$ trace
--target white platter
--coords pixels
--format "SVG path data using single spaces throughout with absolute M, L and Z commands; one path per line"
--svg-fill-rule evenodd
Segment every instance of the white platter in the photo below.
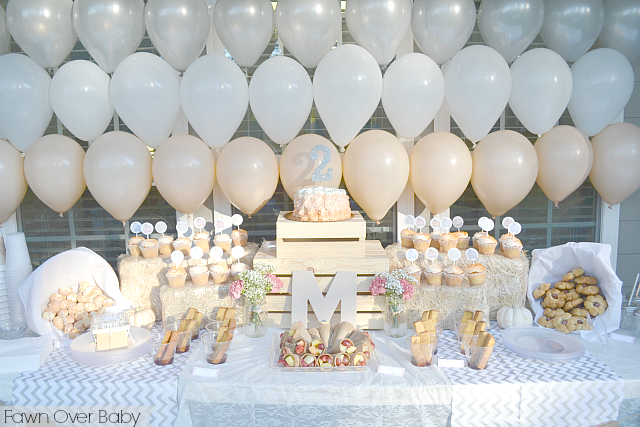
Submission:
M 583 344 L 574 338 L 570 336 L 551 329 L 530 326 L 526 327 L 514 327 L 506 329 L 502 335 L 502 340 L 506 348 L 523 357 L 552 363 L 563 362 L 568 362 L 579 359 L 585 353 L 585 348 Z
M 131 361 L 143 356 L 151 350 L 147 340 L 151 335 L 149 331 L 141 328 L 131 327 L 130 332 L 129 347 L 124 349 L 96 352 L 92 334 L 88 332 L 74 339 L 70 346 L 72 358 L 79 364 L 90 366 L 105 366 L 123 363 Z

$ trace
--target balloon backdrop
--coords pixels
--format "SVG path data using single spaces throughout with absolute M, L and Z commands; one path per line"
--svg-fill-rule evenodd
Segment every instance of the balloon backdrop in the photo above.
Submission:
M 148 34 L 153 44 L 160 54 L 174 69 L 183 72 L 187 69 L 189 65 L 199 57 L 203 50 L 210 30 L 210 21 L 208 7 L 204 0 L 147 0 L 145 11 L 145 22 Z
M 406 149 L 395 136 L 387 132 L 379 130 L 371 130 L 357 136 L 349 146 L 344 156 L 343 163 L 343 174 L 346 186 L 351 196 L 372 220 L 378 221 L 382 219 L 396 202 L 404 190 L 408 181 L 410 164 Z
M 0 56 L 11 52 L 10 44 L 11 37 L 6 21 L 6 16 L 4 8 L 0 7 Z
M 351 34 L 359 45 L 368 50 L 380 65 L 387 65 L 395 56 L 398 48 L 407 35 L 411 22 L 411 16 L 412 4 L 411 0 L 349 0 L 345 12 L 346 23 Z
M 597 135 L 620 114 L 627 104 L 634 90 L 634 73 L 630 63 L 621 53 L 612 49 L 603 48 L 590 51 L 572 65 L 571 70 L 573 78 L 573 91 L 568 105 L 568 109 L 576 127 L 582 130 L 589 136 Z
M 411 27 L 415 40 L 421 51 L 430 57 L 439 64 L 443 64 L 449 60 L 462 49 L 473 32 L 476 20 L 476 8 L 473 0 L 415 0 L 412 13 Z
M 635 0 L 604 0 L 605 19 L 600 38 L 603 47 L 615 49 L 624 54 L 631 63 L 632 63 L 640 57 L 640 4 Z
M 146 144 L 156 149 L 162 142 L 168 138 L 177 120 L 180 109 L 180 84 L 177 74 L 166 61 L 159 57 L 149 53 L 142 52 L 131 55 L 123 60 L 117 68 L 112 77 L 110 92 L 115 109 L 128 127 Z
M 478 14 L 478 24 L 481 35 L 486 44 L 499 52 L 509 64 L 513 62 L 531 43 L 539 33 L 543 23 L 545 6 L 543 0 L 482 0 Z
M 530 141 L 519 133 L 508 130 L 500 130 L 492 133 L 482 140 L 472 152 L 473 168 L 471 183 L 476 194 L 487 210 L 494 217 L 502 215 L 514 207 L 526 197 L 534 185 L 538 171 L 538 160 L 536 151 Z
M 251 215 L 259 211 L 272 197 L 277 187 L 279 172 L 277 159 L 272 149 L 265 143 L 257 138 L 249 137 L 241 137 L 230 142 L 222 149 L 217 162 L 216 175 L 217 181 L 225 196 L 231 203 L 247 215 Z
M 73 8 L 73 17 L 76 31 L 82 44 L 91 56 L 105 73 L 113 73 L 119 63 L 126 57 L 135 52 L 143 39 L 145 33 L 144 14 L 144 0 L 75 0 Z
M 410 180 L 413 190 L 431 213 L 436 214 L 442 213 L 447 209 L 463 194 L 469 183 L 472 172 L 472 157 L 465 143 L 458 137 L 448 132 L 433 132 L 422 138 L 415 146 L 410 156 Z
M 619 204 L 640 188 L 640 169 L 638 165 L 640 161 L 640 127 L 629 123 L 616 123 L 609 126 L 592 139 L 594 161 L 589 177 L 594 187 L 605 201 L 611 205 Z
M 269 43 L 273 32 L 274 11 L 270 0 L 217 0 L 214 7 L 214 25 L 218 35 L 229 53 L 240 67 L 249 67 L 255 64 Z
M 319 135 L 313 134 L 305 134 L 296 138 L 287 145 L 283 151 L 280 161 L 280 178 L 284 188 L 291 199 L 293 199 L 297 191 L 305 187 L 311 187 L 319 184 L 311 180 L 314 172 L 320 166 L 324 159 L 320 155 L 315 161 L 311 157 L 311 150 L 318 145 L 324 145 L 328 147 L 331 152 L 331 159 L 320 172 L 327 173 L 328 169 L 332 169 L 333 178 L 329 181 L 323 181 L 321 185 L 331 188 L 338 188 L 340 184 L 342 176 L 342 161 L 340 155 L 334 145 L 327 139 Z
M 532 133 L 540 135 L 549 131 L 558 121 L 564 112 L 568 104 L 572 93 L 573 81 L 571 71 L 565 60 L 555 52 L 549 49 L 538 48 L 530 50 L 521 55 L 511 66 L 512 85 L 509 105 L 516 116 L 525 127 Z
M 53 68 L 59 66 L 70 53 L 77 41 L 77 35 L 73 23 L 72 12 L 73 0 L 11 0 L 7 5 L 6 16 L 7 24 L 12 36 L 21 49 L 43 68 Z
M 281 145 L 286 144 L 295 138 L 307 120 L 313 104 L 313 87 L 307 71 L 297 62 L 290 58 L 282 56 L 276 56 L 267 60 L 259 66 L 252 76 L 249 91 L 249 98 L 252 111 L 261 127 L 274 142 Z
M 418 53 L 411 53 L 402 56 L 394 61 L 387 69 L 383 79 L 383 88 L 381 98 L 386 115 L 399 136 L 409 139 L 419 136 L 431 122 L 441 107 L 445 94 L 444 78 L 437 64 L 428 56 Z
M 177 135 L 168 139 L 159 146 L 154 155 L 152 167 L 153 177 L 156 187 L 164 199 L 174 208 L 181 213 L 192 214 L 205 202 L 212 192 L 215 178 L 215 162 L 213 154 L 208 146 L 198 138 L 188 135 Z
M 587 144 L 588 154 L 589 158 L 588 161 L 588 165 L 582 178 L 580 181 L 583 182 L 586 180 L 589 175 L 592 168 L 594 159 L 593 154 L 593 149 L 592 144 L 587 135 L 579 129 L 575 128 L 582 136 L 585 140 Z
M 0 139 L 0 194 L 2 194 L 2 203 L 0 203 L 0 224 L 6 222 L 20 205 L 27 191 L 27 182 L 24 175 L 24 160 L 21 153 L 6 140 Z
M 278 0 L 275 12 L 275 24 L 279 35 L 286 49 L 306 68 L 315 68 L 323 56 L 330 51 L 335 44 L 342 29 L 342 14 L 340 4 L 332 0 Z
M 49 99 L 49 89 L 51 81 L 50 75 L 30 58 L 24 55 L 12 53 L 0 56 L 0 132 L 20 151 L 25 152 L 33 142 L 42 136 L 50 122 L 53 114 Z
M 84 150 L 77 142 L 66 136 L 54 134 L 45 136 L 36 141 L 29 149 L 26 155 L 24 163 L 24 173 L 29 186 L 37 197 L 53 210 L 61 214 L 67 211 L 79 200 L 86 188 L 83 172 L 83 165 L 85 154 Z
M 327 53 L 320 62 L 316 70 L 313 82 L 314 98 L 318 112 L 334 143 L 343 148 L 352 141 L 371 117 L 379 104 L 382 91 L 382 77 L 379 66 L 369 52 L 357 45 L 351 44 L 341 46 Z
M 540 36 L 547 47 L 557 52 L 568 62 L 573 62 L 580 58 L 590 49 L 597 39 L 603 27 L 604 19 L 604 9 L 602 0 L 546 0 L 544 22 L 540 31 Z
M 537 139 L 534 145 L 538 158 L 538 173 L 536 181 L 538 185 L 549 199 L 557 205 L 582 185 L 591 168 L 593 157 L 590 157 L 590 143 L 576 128 L 569 126 L 557 126 Z
M 50 101 L 54 111 L 64 126 L 79 139 L 86 141 L 92 141 L 104 133 L 114 115 L 114 108 L 109 95 L 109 88 L 110 78 L 100 67 L 89 61 L 81 60 L 75 60 L 67 63 L 58 70 L 52 79 L 49 91 Z
M 216 55 L 205 55 L 196 60 L 185 72 L 182 81 L 180 91 L 183 110 L 190 123 L 198 134 L 210 147 L 218 149 L 223 147 L 233 136 L 246 114 L 248 105 L 248 85 L 245 75 L 235 63 L 224 56 Z
M 511 74 L 507 63 L 498 52 L 491 48 L 481 45 L 473 45 L 464 49 L 454 56 L 445 68 L 444 73 L 446 91 L 445 99 L 452 117 L 468 139 L 475 143 L 486 136 L 499 118 L 509 99 L 511 88 Z
M 150 191 L 152 183 L 152 160 L 149 150 L 142 141 L 132 134 L 120 131 L 106 133 L 95 140 L 86 152 L 83 167 L 86 184 L 94 199 L 108 212 L 116 219 L 123 222 L 131 218 L 144 201 Z

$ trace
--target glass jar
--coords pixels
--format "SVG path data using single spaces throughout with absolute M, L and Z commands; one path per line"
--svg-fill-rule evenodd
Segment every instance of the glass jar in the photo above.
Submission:
M 629 306 L 627 303 L 623 303 L 621 310 L 620 329 L 628 330 L 632 330 L 634 326 L 634 321 L 633 317 L 634 311 L 636 311 L 640 306 L 633 303 Z
M 405 309 L 405 301 L 401 299 L 395 299 L 387 298 L 385 306 L 384 319 L 384 331 L 389 337 L 396 338 L 403 337 L 407 331 L 407 313 Z
M 268 311 L 266 307 L 266 299 L 264 299 L 258 303 L 245 300 L 243 316 L 243 328 L 245 335 L 254 338 L 265 336 L 267 330 L 268 316 Z

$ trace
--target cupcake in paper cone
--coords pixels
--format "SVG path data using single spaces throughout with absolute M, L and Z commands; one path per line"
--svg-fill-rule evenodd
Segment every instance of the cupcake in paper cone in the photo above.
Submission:
M 492 255 L 495 253 L 495 249 L 498 243 L 492 236 L 488 235 L 484 235 L 477 238 L 478 248 L 478 253 L 485 255 Z
M 465 270 L 468 279 L 471 286 L 475 286 L 484 284 L 486 280 L 486 274 L 485 269 L 483 265 L 478 263 L 474 263 L 466 267 Z
M 210 236 L 209 232 L 205 231 L 203 231 L 196 233 L 193 237 L 193 241 L 194 245 L 200 247 L 203 251 L 205 253 L 209 253 L 210 251 L 210 243 L 209 245 Z
M 159 245 L 159 253 L 160 257 L 165 258 L 166 258 L 170 257 L 173 250 L 173 246 L 172 245 L 174 240 L 172 236 L 163 236 L 158 239 Z
M 452 233 L 445 233 L 439 236 L 439 247 L 441 252 L 447 253 L 451 249 L 455 248 L 458 242 L 457 237 Z
M 211 275 L 215 284 L 222 284 L 228 282 L 230 278 L 230 272 L 228 267 L 226 263 L 222 264 L 223 263 L 217 263 L 210 266 Z
M 177 250 L 182 252 L 185 256 L 189 256 L 192 243 L 190 239 L 186 237 L 178 237 L 178 238 L 174 240 L 172 245 L 173 245 L 174 250 Z
M 158 240 L 154 239 L 146 239 L 139 243 L 140 250 L 144 258 L 147 259 L 157 258 L 159 254 L 159 244 Z
M 445 268 L 444 272 L 445 284 L 448 286 L 457 287 L 461 286 L 464 276 L 464 270 L 458 266 L 453 265 Z
M 454 235 L 457 239 L 458 238 L 456 247 L 459 249 L 465 249 L 469 248 L 469 236 L 467 232 L 463 231 L 458 231 L 450 234 Z
M 420 252 L 425 252 L 430 246 L 431 241 L 431 237 L 429 234 L 419 233 L 415 233 L 413 236 L 412 244 L 414 248 Z
M 413 238 L 416 233 L 414 230 L 408 229 L 403 229 L 400 234 L 401 240 L 401 246 L 407 248 L 412 248 L 414 247 Z
M 426 281 L 428 285 L 433 285 L 438 286 L 442 284 L 443 276 L 443 268 L 437 264 L 433 263 L 429 264 L 425 270 Z
M 515 259 L 519 257 L 521 252 L 522 252 L 523 246 L 520 240 L 514 237 L 513 239 L 507 240 L 503 243 L 503 247 L 502 251 L 506 257 L 511 259 Z
M 248 234 L 246 230 L 242 229 L 236 229 L 232 231 L 231 236 L 232 241 L 234 246 L 247 246 L 248 240 Z
M 130 238 L 128 244 L 129 252 L 132 257 L 138 257 L 142 256 L 142 254 L 140 250 L 139 245 L 143 240 L 144 242 L 144 238 L 139 236 L 135 236 Z
M 184 287 L 185 282 L 187 275 L 186 271 L 183 267 L 177 266 L 173 266 L 166 272 L 166 276 L 168 281 L 169 286 L 173 288 L 179 288 Z

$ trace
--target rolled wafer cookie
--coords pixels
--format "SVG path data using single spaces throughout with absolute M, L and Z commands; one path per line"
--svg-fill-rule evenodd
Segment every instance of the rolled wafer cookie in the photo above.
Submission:
M 319 356 L 318 357 L 318 366 L 324 368 L 334 366 L 334 360 L 332 355 L 328 354 L 323 354 Z
M 340 353 L 333 355 L 334 361 L 334 365 L 337 367 L 345 367 L 350 365 L 350 357 L 348 354 L 344 353 Z
M 356 329 L 350 322 L 345 321 L 340 324 L 335 336 L 334 337 L 334 342 L 340 341 L 344 338 L 346 338 L 348 334 L 352 332 Z
M 293 339 L 295 340 L 299 338 L 303 339 L 308 343 L 312 341 L 312 337 L 311 336 L 306 329 L 302 328 L 303 329 L 296 329 L 293 335 Z
M 300 356 L 296 354 L 288 354 L 283 357 L 283 366 L 286 367 L 299 367 L 300 365 Z
M 356 352 L 350 356 L 350 365 L 353 366 L 366 366 L 367 362 L 367 358 L 364 353 L 360 352 Z
M 317 367 L 317 359 L 315 355 L 308 353 L 304 353 L 300 358 L 300 366 L 303 367 Z
M 329 323 L 328 322 L 326 323 L 322 323 L 319 329 L 320 339 L 328 345 L 331 337 L 331 327 Z
M 319 330 L 316 328 L 311 328 L 307 330 L 312 339 L 321 339 L 320 337 Z

